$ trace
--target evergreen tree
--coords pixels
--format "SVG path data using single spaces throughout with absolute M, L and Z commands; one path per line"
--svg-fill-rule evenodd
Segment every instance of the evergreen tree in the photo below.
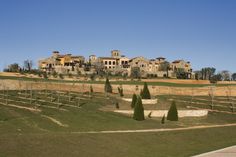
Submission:
M 116 109 L 119 109 L 119 102 L 117 102 L 115 103 Z
M 118 91 L 121 97 L 125 96 L 124 95 L 123 92 L 123 88 L 121 87 L 122 88 L 118 87 Z
M 136 121 L 141 121 L 145 120 L 144 115 L 144 110 L 141 97 L 139 96 L 138 95 L 137 99 L 134 109 L 133 119 L 138 120 Z
M 134 108 L 137 100 L 137 98 L 136 94 L 133 94 L 131 106 L 131 108 Z
M 140 94 L 141 98 L 143 98 L 143 89 L 141 89 Z
M 167 119 L 167 120 L 174 121 L 178 121 L 178 113 L 175 101 L 173 101 L 170 108 L 168 112 Z
M 90 93 L 93 93 L 94 92 L 93 89 L 92 85 L 90 85 Z
M 108 78 L 106 78 L 105 87 L 105 92 L 108 93 L 112 93 L 112 87 L 110 83 Z
M 143 98 L 141 99 L 151 99 L 151 97 L 148 87 L 147 83 L 145 81 L 144 86 L 141 97 Z
M 148 114 L 148 118 L 152 118 L 152 117 L 151 114 L 152 116 L 152 111 Z
M 161 121 L 161 124 L 164 124 L 165 122 L 165 114 L 164 114 Z

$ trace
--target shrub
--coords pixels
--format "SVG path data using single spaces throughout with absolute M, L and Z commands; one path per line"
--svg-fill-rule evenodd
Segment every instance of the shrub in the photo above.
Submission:
M 141 99 L 143 96 L 143 89 L 141 89 L 140 93 Z
M 142 99 L 151 99 L 151 97 L 148 87 L 147 83 L 145 81 L 144 86 L 144 87 L 141 94 Z
M 134 108 L 137 100 L 137 98 L 136 94 L 133 94 L 131 106 L 131 108 Z
M 43 78 L 46 79 L 48 79 L 48 76 L 46 72 L 43 73 Z
M 148 114 L 148 118 L 152 118 L 151 115 L 152 115 L 152 111 Z
M 93 93 L 94 92 L 93 89 L 92 85 L 90 85 L 90 93 Z
M 64 79 L 63 73 L 62 75 L 60 72 L 59 77 L 60 79 Z
M 165 124 L 165 114 L 164 114 L 161 120 L 161 124 Z
M 68 73 L 68 77 L 71 78 L 73 78 L 73 75 L 70 73 Z
M 139 96 L 138 95 L 134 110 L 133 119 L 138 120 L 136 121 L 141 121 L 145 120 L 144 115 L 144 110 L 141 97 Z
M 108 78 L 106 78 L 105 87 L 105 92 L 108 93 L 112 93 L 112 87 L 110 83 Z
M 90 80 L 93 81 L 96 79 L 96 75 L 95 74 L 91 74 L 90 76 Z
M 52 74 L 54 78 L 57 78 L 57 72 L 55 71 L 53 71 Z
M 174 121 L 178 121 L 178 113 L 175 101 L 173 101 L 170 108 L 168 112 L 167 119 L 167 120 Z
M 122 88 L 118 87 L 118 91 L 121 97 L 125 96 L 124 95 L 123 92 L 123 88 L 121 87 Z
M 119 109 L 119 103 L 117 102 L 114 104 L 116 105 L 116 109 Z

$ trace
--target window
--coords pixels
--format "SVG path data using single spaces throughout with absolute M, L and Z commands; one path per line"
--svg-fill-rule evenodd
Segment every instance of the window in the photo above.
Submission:
M 109 66 L 109 69 L 111 69 L 111 66 Z
M 113 65 L 115 65 L 115 61 L 113 61 Z
M 128 61 L 125 61 L 125 64 L 128 64 Z
M 105 65 L 107 65 L 107 61 L 105 61 Z
M 123 66 L 124 62 L 124 61 L 121 62 Z
M 109 65 L 111 65 L 111 61 L 109 61 Z

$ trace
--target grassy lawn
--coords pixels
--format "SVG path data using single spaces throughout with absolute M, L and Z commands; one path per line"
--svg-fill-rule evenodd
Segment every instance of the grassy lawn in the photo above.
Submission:
M 45 82 L 55 82 L 68 83 L 72 83 L 72 82 L 77 83 L 81 83 L 98 84 L 104 84 L 104 81 L 79 81 L 61 80 L 46 79 L 38 78 L 34 78 L 24 77 L 6 76 L 0 76 L 0 79 L 20 80 L 26 81 Z M 163 86 L 180 87 L 203 87 L 210 86 L 210 84 L 184 84 L 178 83 L 164 82 L 160 82 L 156 81 L 158 82 L 148 82 L 148 85 L 157 86 Z M 111 84 L 115 84 L 134 85 L 143 85 L 143 84 L 145 81 L 145 79 L 141 80 L 143 81 L 111 81 Z M 235 86 L 236 84 L 216 84 L 215 86 L 219 87 L 230 86 Z
M 114 103 L 118 101 L 121 109 L 129 108 L 129 103 L 121 101 L 114 94 L 107 99 L 104 94 L 96 93 L 93 94 L 93 99 L 89 98 L 87 94 L 77 93 L 41 91 L 33 91 L 32 96 L 33 101 L 30 103 L 30 91 L 10 91 L 8 94 L 9 104 L 33 108 L 37 107 L 42 112 L 34 112 L 24 109 L 0 105 L 0 156 L 80 156 L 84 157 L 91 156 L 101 157 L 112 156 L 118 157 L 123 156 L 131 157 L 134 156 L 142 157 L 157 156 L 189 156 L 236 144 L 236 127 L 215 128 L 153 133 L 131 133 L 109 134 L 80 134 L 75 132 L 97 131 L 108 130 L 124 130 L 164 128 L 175 128 L 206 125 L 236 123 L 236 115 L 222 113 L 210 112 L 208 116 L 199 118 L 182 118 L 177 122 L 166 121 L 164 125 L 160 124 L 161 118 L 148 118 L 144 121 L 140 122 L 133 120 L 131 117 L 112 112 L 115 107 Z M 151 106 L 143 105 L 147 109 L 168 109 L 171 102 L 169 99 L 178 98 L 178 96 L 159 96 L 159 103 Z M 177 108 L 184 109 L 189 103 L 184 104 L 177 102 Z M 46 117 L 52 118 L 67 126 L 61 126 Z M 57 102 L 58 94 L 60 94 L 60 105 L 58 110 Z M 0 95 L 0 104 L 5 102 L 3 95 Z M 179 99 L 188 99 L 188 97 L 179 97 Z M 219 100 L 225 99 L 220 96 Z M 71 95 L 71 100 L 67 97 Z M 39 101 L 44 100 L 45 102 Z
M 171 103 L 170 102 L 174 100 L 177 102 L 178 102 L 180 108 L 185 108 L 188 106 L 196 107 L 206 109 L 211 109 L 211 106 L 210 106 L 212 102 L 211 102 L 212 100 L 210 96 L 195 96 L 193 97 L 189 96 L 167 95 L 166 95 L 157 96 L 157 97 L 159 101 L 159 104 L 163 104 L 159 107 L 165 106 L 169 106 L 167 105 Z M 232 112 L 232 104 L 234 104 L 235 109 L 234 109 L 236 112 L 236 97 L 232 97 L 221 96 L 217 97 L 214 97 L 213 102 L 213 109 L 217 110 L 222 111 Z
M 220 128 L 182 131 L 154 133 L 138 133 L 116 134 L 77 134 L 55 133 L 33 134 L 35 133 L 23 134 L 13 134 L 15 135 L 5 134 L 0 136 L 0 156 L 48 156 L 52 157 L 65 156 L 78 156 L 85 157 L 89 156 L 104 157 L 118 157 L 122 156 L 127 157 L 144 157 L 167 156 L 181 157 L 193 155 L 222 148 L 223 147 L 231 146 L 236 144 L 236 134 L 235 136 L 236 127 L 230 127 L 228 128 Z

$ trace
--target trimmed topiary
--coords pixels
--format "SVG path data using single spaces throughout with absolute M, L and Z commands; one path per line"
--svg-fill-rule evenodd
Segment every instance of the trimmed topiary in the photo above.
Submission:
M 174 121 L 178 121 L 178 113 L 175 101 L 173 101 L 170 108 L 168 112 L 167 119 L 167 120 Z
M 147 83 L 145 81 L 144 86 L 144 87 L 141 94 L 142 99 L 151 99 L 151 97 L 148 87 Z
M 108 78 L 106 78 L 105 87 L 104 89 L 106 93 L 112 93 L 112 87 L 110 83 Z
M 140 93 L 141 98 L 143 98 L 143 88 L 142 90 L 141 88 Z
M 122 97 L 124 96 L 123 92 L 123 88 L 122 87 L 118 87 L 118 91 L 121 98 Z
M 115 103 L 116 109 L 119 109 L 119 102 L 117 102 Z
M 136 121 L 141 121 L 145 120 L 144 113 L 144 109 L 142 104 L 142 100 L 140 96 L 138 96 L 137 99 L 134 109 L 133 119 L 138 120 Z
M 136 94 L 133 94 L 131 105 L 131 108 L 134 108 L 137 100 L 137 98 Z
M 93 89 L 92 85 L 90 85 L 90 93 L 93 93 L 94 92 Z
M 161 120 L 161 124 L 165 124 L 165 114 L 164 114 Z

